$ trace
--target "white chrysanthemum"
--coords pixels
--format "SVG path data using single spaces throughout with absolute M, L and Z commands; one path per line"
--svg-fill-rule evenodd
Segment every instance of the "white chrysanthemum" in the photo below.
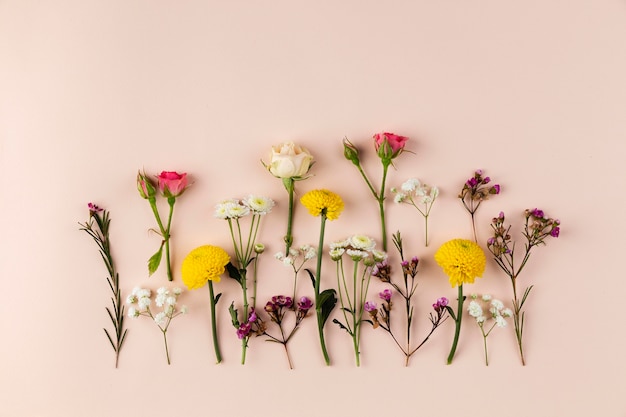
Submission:
M 176 296 L 178 296 L 182 294 L 183 290 L 181 288 L 177 287 L 176 287 L 172 289 L 173 294 Z
M 499 315 L 494 318 L 497 326 L 500 327 L 506 327 L 507 324 L 505 318 Z
M 477 318 L 483 315 L 483 311 L 482 308 L 479 303 L 473 300 L 469 303 L 468 310 L 470 316 Z
M 512 317 L 513 315 L 513 313 L 511 309 L 507 308 L 503 310 L 501 314 L 502 314 L 503 317 Z
M 375 262 L 381 262 L 387 259 L 388 256 L 387 253 L 379 250 L 374 249 L 373 251 L 372 249 L 372 255 L 374 259 Z
M 346 249 L 346 254 L 351 257 L 351 259 L 355 261 L 359 261 L 369 257 L 369 253 L 365 251 L 356 249 Z
M 244 204 L 250 208 L 254 214 L 266 215 L 265 214 L 269 213 L 275 204 L 273 200 L 267 197 L 250 195 L 245 201 Z
M 128 311 L 128 315 L 129 317 L 134 318 L 139 317 L 140 313 L 139 312 L 136 308 L 132 307 L 130 307 Z
M 339 247 L 337 248 L 331 249 L 329 253 L 333 261 L 337 261 L 342 257 L 345 252 L 345 249 L 341 247 Z
M 126 300 L 127 305 L 128 304 L 132 304 L 137 302 L 137 296 L 134 294 L 129 294 Z
M 412 178 L 406 181 L 402 184 L 401 189 L 406 192 L 409 193 L 415 190 L 419 187 L 420 187 L 420 182 L 418 179 Z
M 250 208 L 244 205 L 240 204 L 235 204 L 227 206 L 226 213 L 226 218 L 237 219 L 235 218 L 240 218 L 246 216 L 250 213 Z
M 148 297 L 142 297 L 138 299 L 138 306 L 141 311 L 145 311 L 150 305 L 151 303 L 151 299 Z
M 165 324 L 165 321 L 166 315 L 164 312 L 160 312 L 154 316 L 154 320 L 157 324 L 161 326 Z
M 235 199 L 231 199 L 229 200 L 225 200 L 221 202 L 215 206 L 215 211 L 214 215 L 216 218 L 225 219 L 229 218 L 229 216 L 230 208 L 239 204 L 238 201 L 234 200 Z
M 363 235 L 354 235 L 349 239 L 350 243 L 353 248 L 358 249 L 365 251 L 373 250 L 376 244 L 375 241 L 371 238 L 367 236 Z
M 346 239 L 346 240 L 332 242 L 329 246 L 331 250 L 337 249 L 340 248 L 344 248 L 349 245 L 350 241 Z
M 486 294 L 482 295 L 482 300 L 486 302 L 489 302 L 492 298 L 493 297 L 489 294 Z

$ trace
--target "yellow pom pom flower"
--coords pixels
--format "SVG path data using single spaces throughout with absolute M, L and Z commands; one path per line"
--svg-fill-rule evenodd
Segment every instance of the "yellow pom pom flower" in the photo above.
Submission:
M 183 261 L 182 266 L 182 279 L 184 283 L 190 290 L 199 288 L 205 285 L 209 281 L 219 282 L 223 273 L 225 272 L 225 267 L 231 259 L 226 251 L 219 247 L 210 245 L 205 245 L 192 250 Z
M 340 196 L 326 189 L 311 190 L 301 197 L 300 201 L 308 210 L 311 215 L 315 216 L 319 216 L 323 213 L 325 214 L 327 219 L 332 220 L 337 219 L 343 210 L 344 204 Z
M 476 277 L 481 277 L 485 269 L 486 263 L 486 258 L 482 249 L 473 241 L 462 239 L 453 239 L 443 244 L 437 251 L 434 256 L 437 263 L 441 266 L 448 277 L 452 287 L 459 286 L 465 283 L 473 283 Z

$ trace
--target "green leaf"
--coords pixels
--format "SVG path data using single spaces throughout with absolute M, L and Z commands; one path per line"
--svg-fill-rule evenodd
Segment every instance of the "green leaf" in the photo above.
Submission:
M 218 302 L 222 295 L 222 293 L 218 293 L 215 297 L 214 302 L 216 306 Z
M 226 265 L 226 267 L 227 271 L 230 278 L 235 279 L 241 286 L 242 277 L 237 267 L 230 262 Z
M 321 318 L 322 326 L 325 324 L 335 306 L 337 302 L 336 291 L 333 289 L 328 289 L 321 292 L 318 300 L 318 304 L 321 308 Z
M 456 317 L 456 316 L 453 310 L 450 306 L 445 306 L 446 309 L 448 313 L 452 318 L 455 322 L 457 320 Z
M 231 318 L 232 323 L 235 328 L 239 328 L 240 324 L 238 318 L 238 313 L 237 309 L 234 308 L 234 303 L 233 301 L 229 307 L 229 311 Z
M 107 328 L 103 328 L 104 331 L 113 348 L 113 350 L 117 352 L 117 350 L 115 344 L 114 344 L 112 339 L 109 333 L 106 329 Z
M 163 241 L 159 249 L 148 261 L 149 276 L 151 276 L 157 270 L 159 266 L 161 261 L 164 242 Z
M 312 285 L 314 289 L 315 287 L 315 277 L 313 273 L 310 269 L 305 268 L 305 270 L 309 275 L 312 282 Z

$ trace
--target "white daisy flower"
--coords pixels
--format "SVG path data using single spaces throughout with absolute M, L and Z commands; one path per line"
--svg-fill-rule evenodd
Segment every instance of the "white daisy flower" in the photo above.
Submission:
M 342 256 L 345 252 L 345 249 L 341 247 L 336 247 L 338 248 L 331 249 L 329 253 L 333 261 L 338 261 Z
M 353 248 L 362 250 L 367 251 L 374 249 L 375 245 L 376 245 L 375 241 L 371 238 L 367 236 L 363 235 L 354 235 L 349 239 L 350 243 Z
M 273 200 L 269 198 L 261 196 L 255 196 L 251 195 L 245 200 L 244 204 L 250 208 L 254 214 L 266 215 L 265 214 L 269 213 L 275 204 Z

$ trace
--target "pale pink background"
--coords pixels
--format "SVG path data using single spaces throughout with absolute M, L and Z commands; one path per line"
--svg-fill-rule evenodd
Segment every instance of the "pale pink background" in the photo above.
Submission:
M 626 128 L 626 4 L 623 0 L 421 1 L 218 2 L 214 1 L 4 1 L 0 1 L 0 208 L 2 300 L 0 304 L 0 416 L 12 416 L 265 415 L 496 415 L 509 417 L 626 416 L 623 301 L 624 285 L 624 164 Z M 422 218 L 408 206 L 387 205 L 390 231 L 403 230 L 407 252 L 422 257 L 415 339 L 424 333 L 430 303 L 438 296 L 456 296 L 431 256 L 448 238 L 469 237 L 469 218 L 455 196 L 464 180 L 479 167 L 503 186 L 503 194 L 484 204 L 478 215 L 481 239 L 487 239 L 489 219 L 503 209 L 513 220 L 517 211 L 538 206 L 563 221 L 562 236 L 536 251 L 521 279 L 536 286 L 528 302 L 526 345 L 528 366 L 519 365 L 512 328 L 498 329 L 489 337 L 491 365 L 482 364 L 482 340 L 475 324 L 466 319 L 455 364 L 444 365 L 454 328 L 448 321 L 405 369 L 400 353 L 385 334 L 366 328 L 363 335 L 363 367 L 355 369 L 349 337 L 330 324 L 327 335 L 334 366 L 323 367 L 313 318 L 290 343 L 296 370 L 288 371 L 281 347 L 253 339 L 246 366 L 239 365 L 239 346 L 224 308 L 241 293 L 228 277 L 217 286 L 224 294 L 219 317 L 224 364 L 213 364 L 206 288 L 182 295 L 192 312 L 174 322 L 169 333 L 173 365 L 167 367 L 158 329 L 146 320 L 128 321 L 129 334 L 118 368 L 101 328 L 110 325 L 104 309 L 109 299 L 104 268 L 93 243 L 77 226 L 87 218 L 86 202 L 93 201 L 111 210 L 115 256 L 125 294 L 138 284 L 155 288 L 166 282 L 163 270 L 148 280 L 145 263 L 159 242 L 146 231 L 155 225 L 148 204 L 137 195 L 134 178 L 138 169 L 187 171 L 195 183 L 177 205 L 174 221 L 173 258 L 178 285 L 180 260 L 194 247 L 211 242 L 231 249 L 226 224 L 212 217 L 213 205 L 221 199 L 256 193 L 276 198 L 279 206 L 265 219 L 260 236 L 271 254 L 280 249 L 286 214 L 286 192 L 260 165 L 272 144 L 294 139 L 315 154 L 314 177 L 297 185 L 300 194 L 313 188 L 330 188 L 344 197 L 347 209 L 340 219 L 327 225 L 327 241 L 362 232 L 378 237 L 377 208 L 354 167 L 342 157 L 341 139 L 346 136 L 363 149 L 366 169 L 378 183 L 380 168 L 369 143 L 373 132 L 388 130 L 411 137 L 408 149 L 390 173 L 389 185 L 398 185 L 412 175 L 442 188 L 431 219 L 432 246 L 422 247 Z M 260 298 L 290 290 L 291 274 L 268 255 L 262 263 Z M 509 280 L 490 260 L 485 276 L 473 288 L 509 300 Z M 316 243 L 319 222 L 298 206 L 295 219 L 296 243 Z M 326 285 L 334 286 L 333 264 L 324 262 Z M 301 293 L 312 293 L 304 277 Z

